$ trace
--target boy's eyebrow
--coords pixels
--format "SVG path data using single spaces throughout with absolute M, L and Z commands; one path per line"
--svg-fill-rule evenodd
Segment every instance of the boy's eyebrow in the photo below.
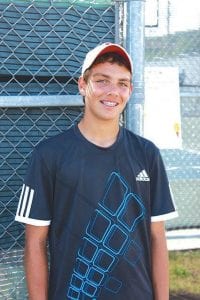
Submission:
M 110 76 L 103 73 L 96 73 L 91 75 L 94 77 L 101 76 L 107 78 L 112 78 Z
M 92 75 L 92 77 L 96 77 L 100 76 L 104 77 L 108 79 L 112 79 L 112 77 L 106 74 L 102 73 L 96 73 Z M 125 81 L 129 82 L 132 80 L 129 78 L 119 78 L 119 81 Z

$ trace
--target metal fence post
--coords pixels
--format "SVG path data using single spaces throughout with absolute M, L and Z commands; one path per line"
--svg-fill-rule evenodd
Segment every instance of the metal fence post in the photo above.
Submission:
M 128 0 L 126 4 L 126 27 L 125 45 L 127 50 L 130 54 L 132 58 L 134 66 L 134 70 L 133 79 L 134 90 L 127 106 L 126 117 L 126 124 L 127 128 L 133 131 L 137 134 L 143 135 L 143 115 L 144 93 L 144 39 L 144 35 L 145 23 L 144 19 L 145 5 L 145 0 Z

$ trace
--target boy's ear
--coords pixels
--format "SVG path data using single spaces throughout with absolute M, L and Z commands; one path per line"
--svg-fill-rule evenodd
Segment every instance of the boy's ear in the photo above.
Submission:
M 131 95 L 134 89 L 134 87 L 132 83 L 130 88 L 129 95 L 129 99 L 128 97 L 127 104 L 129 102 Z
M 78 85 L 79 91 L 82 96 L 85 96 L 85 88 L 86 84 L 85 81 L 82 76 L 78 79 Z
M 131 85 L 130 94 L 133 92 L 134 88 L 133 83 Z

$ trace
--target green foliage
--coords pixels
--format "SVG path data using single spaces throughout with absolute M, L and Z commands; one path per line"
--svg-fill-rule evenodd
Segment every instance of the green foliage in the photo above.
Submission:
M 198 296 L 200 296 L 200 284 L 199 286 L 200 278 L 200 250 L 195 250 L 191 251 L 174 251 L 170 252 L 169 256 L 170 266 L 169 270 L 170 274 L 170 292 L 174 294 L 192 294 Z
M 183 267 L 177 266 L 176 265 L 172 271 L 175 276 L 182 278 L 186 278 L 190 276 L 190 272 L 188 272 L 188 270 Z

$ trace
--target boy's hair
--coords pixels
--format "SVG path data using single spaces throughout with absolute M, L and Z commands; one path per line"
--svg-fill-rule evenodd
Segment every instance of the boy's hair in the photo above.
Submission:
M 97 57 L 91 66 L 91 67 L 86 70 L 83 75 L 83 79 L 87 82 L 90 75 L 90 74 L 92 67 L 97 65 L 101 63 L 110 62 L 112 64 L 116 63 L 117 64 L 120 66 L 124 66 L 126 68 L 131 72 L 129 63 L 127 61 L 124 57 L 119 54 L 115 52 L 107 52 L 109 53 L 101 54 L 103 55 Z

